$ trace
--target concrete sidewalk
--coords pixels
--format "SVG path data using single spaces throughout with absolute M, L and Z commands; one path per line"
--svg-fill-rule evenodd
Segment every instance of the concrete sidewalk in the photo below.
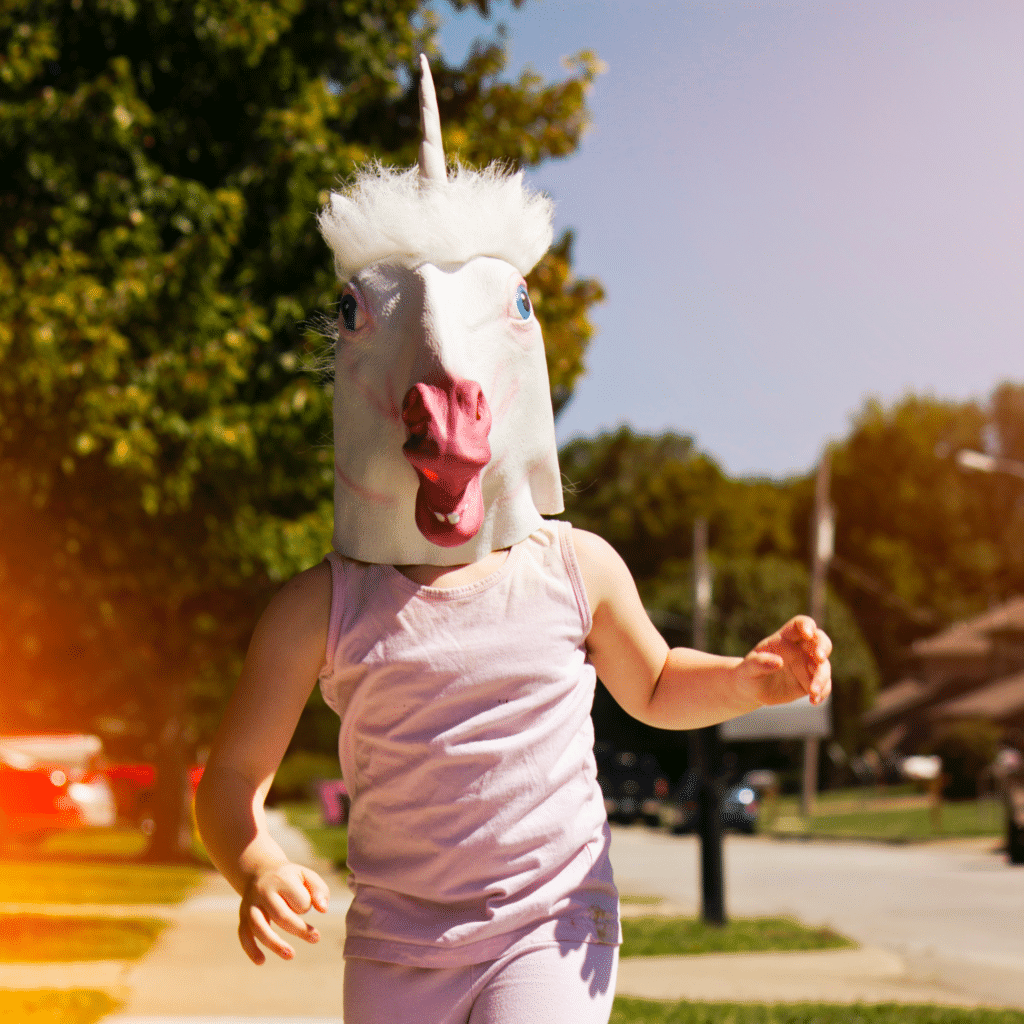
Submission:
M 104 1019 L 110 1024 L 154 1024 L 158 1022 L 224 1024 L 255 1020 L 262 1023 L 341 1024 L 344 926 L 351 895 L 343 879 L 315 854 L 302 833 L 288 826 L 280 812 L 267 812 L 274 836 L 290 859 L 315 869 L 331 887 L 329 912 L 306 915 L 319 929 L 322 938 L 315 946 L 289 936 L 297 955 L 289 963 L 270 953 L 259 968 L 246 957 L 237 938 L 239 897 L 219 875 L 211 875 L 198 892 L 181 905 L 174 925 L 161 936 L 151 953 L 128 969 L 123 978 L 127 999 L 122 1011 Z
M 333 890 L 330 911 L 325 915 L 313 914 L 322 937 L 315 947 L 295 939 L 296 958 L 290 963 L 271 955 L 262 967 L 254 966 L 243 953 L 236 937 L 238 897 L 219 876 L 211 875 L 197 893 L 176 908 L 161 908 L 172 923 L 142 961 L 76 964 L 0 965 L 0 988 L 102 988 L 126 1001 L 121 1011 L 106 1018 L 106 1024 L 341 1024 L 344 918 L 351 897 L 342 879 L 314 855 L 303 835 L 289 828 L 281 815 L 272 815 L 272 828 L 291 858 L 320 872 Z M 734 954 L 681 957 L 628 958 L 620 963 L 617 994 L 667 1000 L 766 1002 L 900 1002 L 972 1006 L 988 1004 L 968 989 L 917 979 L 898 955 L 881 949 L 864 948 L 805 953 Z M 626 904 L 623 913 L 686 912 L 667 903 L 656 908 Z M 126 916 L 144 916 L 151 908 L 121 908 Z M 1024 992 L 1019 1002 L 1007 1001 L 1002 1005 L 1024 1005 Z

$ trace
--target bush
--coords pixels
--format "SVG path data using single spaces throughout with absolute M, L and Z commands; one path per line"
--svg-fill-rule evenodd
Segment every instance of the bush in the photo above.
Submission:
M 268 803 L 272 804 L 284 801 L 299 801 L 313 798 L 312 786 L 317 780 L 340 778 L 340 768 L 337 755 L 300 751 L 295 751 L 284 758 L 277 772 L 268 797 Z
M 949 778 L 943 795 L 951 799 L 969 799 L 978 797 L 978 780 L 981 773 L 995 758 L 1003 731 L 992 722 L 985 720 L 966 720 L 945 724 L 937 730 L 926 752 L 939 755 L 942 759 L 943 771 Z

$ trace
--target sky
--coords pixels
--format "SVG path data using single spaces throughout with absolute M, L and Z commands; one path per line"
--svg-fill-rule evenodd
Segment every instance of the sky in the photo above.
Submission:
M 688 433 L 731 474 L 777 477 L 810 469 L 827 440 L 842 438 L 869 396 L 890 404 L 909 392 L 983 401 L 1000 380 L 1024 380 L 1024 5 L 1018 0 L 876 0 L 687 2 L 675 0 L 526 0 L 518 11 L 498 0 L 488 21 L 437 3 L 445 59 L 461 62 L 475 36 L 493 37 L 496 20 L 508 26 L 512 77 L 528 64 L 549 80 L 565 77 L 562 56 L 592 48 L 609 65 L 590 93 L 593 124 L 576 155 L 532 170 L 527 177 L 557 202 L 556 227 L 576 230 L 575 273 L 602 280 L 608 299 L 592 311 L 597 328 L 574 399 L 557 422 L 560 442 L 627 424 L 640 431 Z

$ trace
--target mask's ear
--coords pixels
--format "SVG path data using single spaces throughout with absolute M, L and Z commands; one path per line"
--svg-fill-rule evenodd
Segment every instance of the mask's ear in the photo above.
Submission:
M 422 137 L 419 153 L 419 172 L 421 186 L 441 185 L 447 182 L 446 166 L 436 94 L 426 55 L 420 54 L 421 75 L 420 84 L 420 114 Z

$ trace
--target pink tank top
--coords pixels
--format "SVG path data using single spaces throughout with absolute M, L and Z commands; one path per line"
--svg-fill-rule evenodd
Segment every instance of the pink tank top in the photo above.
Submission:
M 450 589 L 419 586 L 390 566 L 357 564 L 331 553 L 333 593 L 326 663 L 320 675 L 325 700 L 341 717 L 339 758 L 351 801 L 348 860 L 355 897 L 348 914 L 345 955 L 427 967 L 461 966 L 493 960 L 513 946 L 568 942 L 619 943 L 618 904 L 608 853 L 610 837 L 593 754 L 592 704 L 596 677 L 584 650 L 591 618 L 567 523 L 549 522 L 511 550 L 501 569 L 481 581 Z

